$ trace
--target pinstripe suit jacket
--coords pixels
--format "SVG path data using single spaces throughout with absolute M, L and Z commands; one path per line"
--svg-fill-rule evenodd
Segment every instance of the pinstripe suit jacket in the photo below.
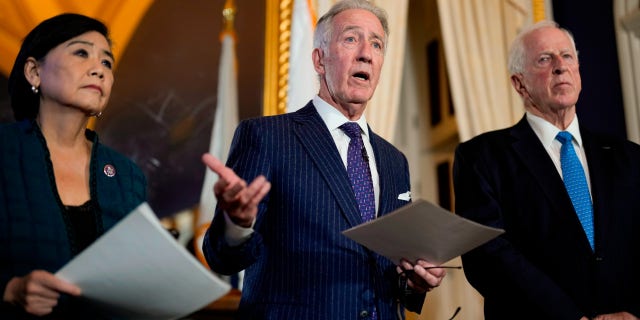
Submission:
M 394 264 L 342 235 L 341 231 L 359 224 L 361 220 L 356 200 L 345 168 L 329 131 L 311 102 L 296 112 L 277 116 L 257 118 L 241 122 L 236 131 L 227 164 L 240 176 L 249 182 L 262 173 L 272 184 L 271 191 L 260 204 L 253 235 L 248 241 L 237 247 L 229 247 L 224 240 L 224 218 L 219 209 L 205 237 L 203 250 L 212 269 L 223 274 L 231 274 L 246 268 L 244 287 L 239 311 L 241 319 L 358 319 L 375 306 L 380 319 L 396 319 L 398 303 L 397 276 Z M 379 136 L 371 133 L 371 140 L 380 177 L 379 215 L 383 215 L 408 203 L 397 199 L 399 194 L 410 191 L 408 164 L 403 154 Z M 425 295 L 416 295 L 407 300 L 412 310 L 420 311 Z
M 525 118 L 513 127 L 484 134 L 458 146 L 454 167 L 456 213 L 484 224 L 506 229 L 505 234 L 462 256 L 466 275 L 469 281 L 485 298 L 485 316 L 487 320 L 504 319 L 578 319 L 582 316 L 592 317 L 598 314 L 626 311 L 640 317 L 640 301 L 638 291 L 640 284 L 640 154 L 640 146 L 630 142 L 593 133 L 581 127 L 581 134 L 589 168 L 594 211 L 595 253 L 591 249 L 560 176 L 548 154 Z

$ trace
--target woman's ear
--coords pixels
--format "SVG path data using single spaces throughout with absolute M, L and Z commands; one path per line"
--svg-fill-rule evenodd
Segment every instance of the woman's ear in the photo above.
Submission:
M 38 61 L 34 58 L 33 57 L 29 57 L 26 61 L 24 67 L 24 74 L 27 81 L 33 86 L 37 88 L 40 86 L 39 65 Z

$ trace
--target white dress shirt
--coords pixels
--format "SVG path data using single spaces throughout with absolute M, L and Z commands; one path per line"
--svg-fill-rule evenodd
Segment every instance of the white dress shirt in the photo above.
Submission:
M 562 171 L 560 161 L 560 150 L 563 144 L 555 138 L 561 130 L 541 117 L 536 116 L 529 112 L 526 112 L 526 118 L 528 122 L 548 153 L 560 175 L 562 178 Z M 566 129 L 573 137 L 572 143 L 578 157 L 581 162 L 590 191 L 591 189 L 589 171 L 586 157 L 580 133 L 577 115 Z

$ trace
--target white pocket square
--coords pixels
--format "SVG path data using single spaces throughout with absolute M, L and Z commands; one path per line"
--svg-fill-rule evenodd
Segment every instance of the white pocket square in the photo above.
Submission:
M 398 195 L 398 199 L 400 200 L 409 201 L 411 200 L 411 192 L 409 191 L 406 192 Z

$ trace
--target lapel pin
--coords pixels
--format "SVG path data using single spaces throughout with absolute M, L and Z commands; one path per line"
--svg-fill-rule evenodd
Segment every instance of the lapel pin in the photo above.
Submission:
M 110 164 L 108 164 L 104 166 L 103 171 L 106 176 L 110 177 L 114 177 L 116 174 L 116 170 L 114 166 Z

